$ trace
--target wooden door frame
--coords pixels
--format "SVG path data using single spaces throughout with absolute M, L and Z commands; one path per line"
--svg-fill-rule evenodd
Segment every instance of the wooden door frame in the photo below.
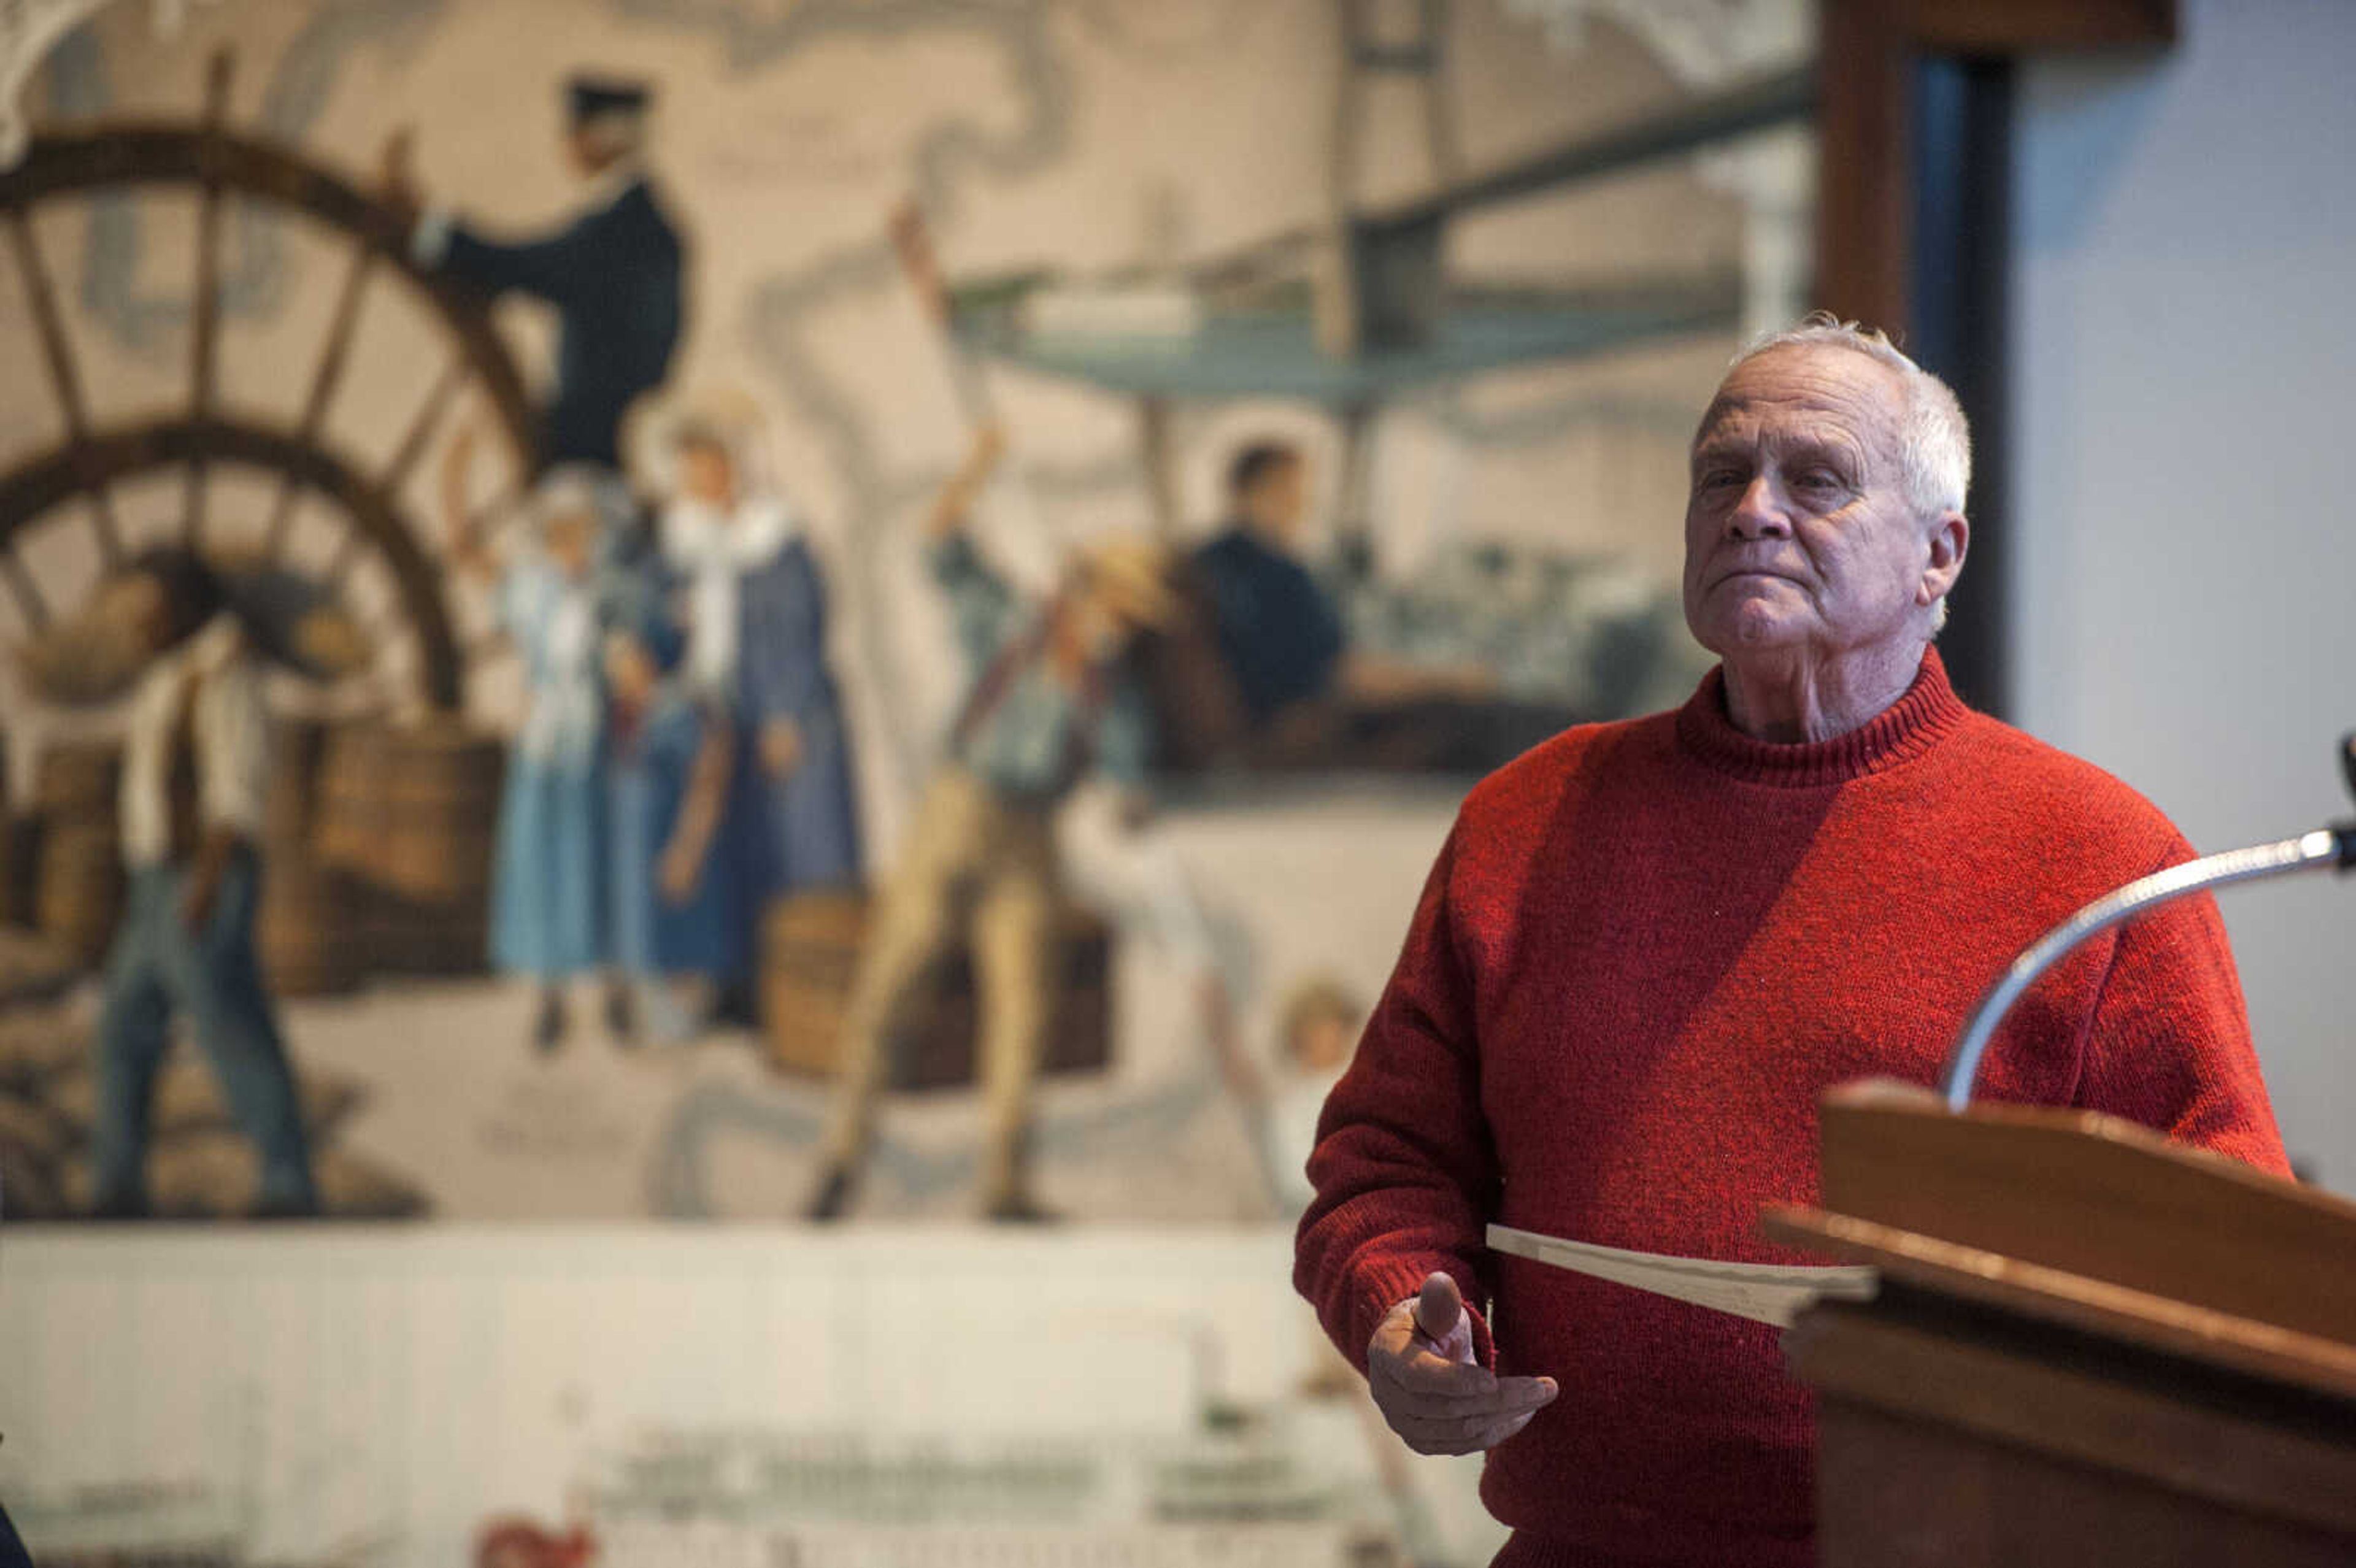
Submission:
M 1819 0 L 1817 195 L 1815 304 L 1838 316 L 1890 330 L 1920 362 L 1953 384 L 1975 432 L 1970 567 L 1940 645 L 1954 681 L 1968 701 L 2000 717 L 2012 708 L 2008 565 L 2016 532 L 2008 508 L 2009 354 L 2007 336 L 2013 82 L 2018 61 L 2038 52 L 2167 48 L 2179 37 L 2179 0 Z

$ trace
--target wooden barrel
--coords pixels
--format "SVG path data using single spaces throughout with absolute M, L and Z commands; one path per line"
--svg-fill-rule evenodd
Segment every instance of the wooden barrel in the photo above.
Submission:
M 39 816 L 28 813 L 0 815 L 0 926 L 27 930 L 37 924 L 39 857 L 42 826 Z
M 364 891 L 363 934 L 358 943 L 368 968 L 372 974 L 427 977 L 454 977 L 483 974 L 487 963 L 487 902 L 480 896 L 454 900 L 417 900 L 374 886 Z
M 52 817 L 44 826 L 37 900 L 38 929 L 80 963 L 92 966 L 103 958 L 123 912 L 125 880 L 119 831 L 113 816 L 81 813 Z
M 264 805 L 263 837 L 273 865 L 283 864 L 289 856 L 308 860 L 316 852 L 313 842 L 318 810 L 318 792 L 329 732 L 322 720 L 306 717 L 284 717 L 273 723 L 270 753 L 270 769 Z
M 341 868 L 281 856 L 265 859 L 256 935 L 260 960 L 269 989 L 277 996 L 302 997 L 339 994 L 353 989 L 362 976 L 361 955 L 356 942 L 350 874 Z
M 314 856 L 321 864 L 337 866 L 363 876 L 372 875 L 383 859 L 382 781 L 389 731 L 376 721 L 352 721 L 335 726 L 325 734 L 311 815 L 310 846 Z
M 118 814 L 123 760 L 122 746 L 111 741 L 59 742 L 43 749 L 36 774 L 35 812 L 45 818 L 102 816 L 112 819 Z
M 866 896 L 856 891 L 830 891 L 782 898 L 772 904 L 765 918 L 759 982 L 761 1016 L 771 1065 L 787 1072 L 830 1075 L 836 1064 L 842 1014 L 855 971 L 865 923 Z
M 7 750 L 5 734 L 0 734 L 0 927 L 22 929 L 31 926 L 35 919 L 37 865 L 38 819 L 35 814 L 15 809 L 7 768 Z
M 487 893 L 505 761 L 504 742 L 449 721 L 390 731 L 384 746 L 380 817 L 384 855 L 376 867 L 378 882 L 409 900 L 443 904 L 481 904 Z
M 867 898 L 856 891 L 829 891 L 790 896 L 773 904 L 765 920 L 761 993 L 768 1059 L 775 1068 L 793 1073 L 831 1075 L 838 1061 L 842 1015 L 856 971 L 868 913 Z M 1040 1070 L 1050 1076 L 1101 1072 L 1109 1064 L 1111 1023 L 1111 933 L 1103 922 L 1073 905 L 1059 911 L 1054 965 L 1055 989 Z M 907 1092 L 963 1087 L 977 1082 L 978 997 L 970 952 L 960 943 L 947 953 L 908 1011 L 903 1035 L 892 1047 L 891 1087 Z

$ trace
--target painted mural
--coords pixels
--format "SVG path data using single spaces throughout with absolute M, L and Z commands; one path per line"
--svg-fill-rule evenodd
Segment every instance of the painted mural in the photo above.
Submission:
M 492 1222 L 738 1221 L 862 1235 L 874 1221 L 984 1226 L 1009 1238 L 1207 1222 L 1267 1247 L 1307 1200 L 1301 1162 L 1459 800 L 1475 779 L 1564 726 L 1676 703 L 1705 667 L 1676 608 L 1687 438 L 1722 364 L 1749 333 L 1795 315 L 1808 283 L 1807 7 L 1797 0 L 122 0 L 48 27 L 17 104 L 30 140 L 0 178 L 0 1207 L 11 1235 L 105 1247 L 261 1219 L 277 1245 Z M 1303 1328 L 1301 1358 L 1243 1401 L 1197 1388 L 1150 1433 L 976 1436 L 934 1411 L 879 1436 L 830 1405 L 784 1426 L 682 1411 L 563 1436 L 563 1474 L 418 1514 L 381 1497 L 285 1547 L 255 1488 L 302 1423 L 270 1404 L 251 1462 L 136 1482 L 39 1450 L 0 1469 L 42 1561 L 596 1563 L 708 1561 L 934 1561 L 892 1531 L 1000 1531 L 1011 1561 L 1060 1562 L 1070 1541 L 1128 1541 L 1122 1562 L 1209 1562 L 1261 1523 L 1269 1561 L 1445 1563 L 1466 1550 L 1418 1497 Z M 1347 1476 L 1317 1467 L 1332 1429 L 1354 1434 Z

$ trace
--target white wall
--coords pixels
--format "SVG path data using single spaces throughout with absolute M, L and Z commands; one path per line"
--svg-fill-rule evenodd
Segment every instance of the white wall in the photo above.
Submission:
M 1330 1356 L 1288 1282 L 1290 1237 L 1280 1228 L 1090 1229 L 1086 1237 L 898 1225 L 817 1233 L 795 1227 L 439 1225 L 11 1232 L 0 1277 L 0 1388 L 7 1391 L 0 1495 L 40 1560 L 228 1541 L 232 1560 L 440 1568 L 466 1562 L 482 1525 L 503 1515 L 588 1524 L 606 1568 L 765 1563 L 1341 1564 L 1352 1537 L 1414 1518 L 1427 1529 L 1417 1561 L 1487 1562 L 1505 1537 L 1473 1500 L 1477 1459 L 1410 1459 L 1386 1482 L 1372 1434 L 1351 1403 L 1303 1395 L 1304 1379 Z M 821 1466 L 865 1456 L 907 1481 L 957 1464 L 1055 1461 L 1076 1474 L 1067 1486 L 943 1488 L 928 1511 L 888 1488 L 849 1486 Z M 1301 1506 L 1295 1522 L 1166 1519 L 1152 1507 L 1158 1488 L 1190 1466 L 1214 1497 L 1223 1476 L 1263 1477 L 1264 1496 Z M 667 1453 L 678 1510 L 650 1506 L 644 1461 Z M 1204 1416 L 1215 1404 L 1246 1417 L 1241 1427 L 1213 1429 Z M 731 1456 L 706 1472 L 694 1454 Z
M 2115 772 L 2161 805 L 2203 850 L 2286 835 L 2350 811 L 2332 755 L 2335 738 L 2356 724 L 2356 100 L 2346 73 L 2356 56 L 2356 7 L 2340 0 L 2186 0 L 2183 41 L 2164 58 L 2038 60 L 2026 70 L 2019 99 L 2013 319 L 2018 719 L 2033 731 Z M 2356 886 L 2322 880 L 2223 895 L 2258 1040 L 2287 1142 L 2334 1189 L 2356 1192 Z

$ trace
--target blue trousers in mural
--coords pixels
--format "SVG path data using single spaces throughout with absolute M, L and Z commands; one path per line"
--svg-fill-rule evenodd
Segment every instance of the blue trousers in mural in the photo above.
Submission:
M 142 867 L 132 873 L 123 919 L 107 962 L 99 1039 L 98 1100 L 93 1146 L 96 1203 L 101 1211 L 143 1211 L 146 1205 L 145 1165 L 155 1079 L 166 1053 L 175 1010 L 186 1017 L 220 1083 L 231 1115 L 261 1153 L 261 1203 L 281 1212 L 314 1210 L 316 1200 L 299 1099 L 259 967 L 253 941 L 261 865 L 251 850 L 239 850 L 227 869 L 208 922 L 192 933 L 180 917 L 185 870 L 166 866 Z

